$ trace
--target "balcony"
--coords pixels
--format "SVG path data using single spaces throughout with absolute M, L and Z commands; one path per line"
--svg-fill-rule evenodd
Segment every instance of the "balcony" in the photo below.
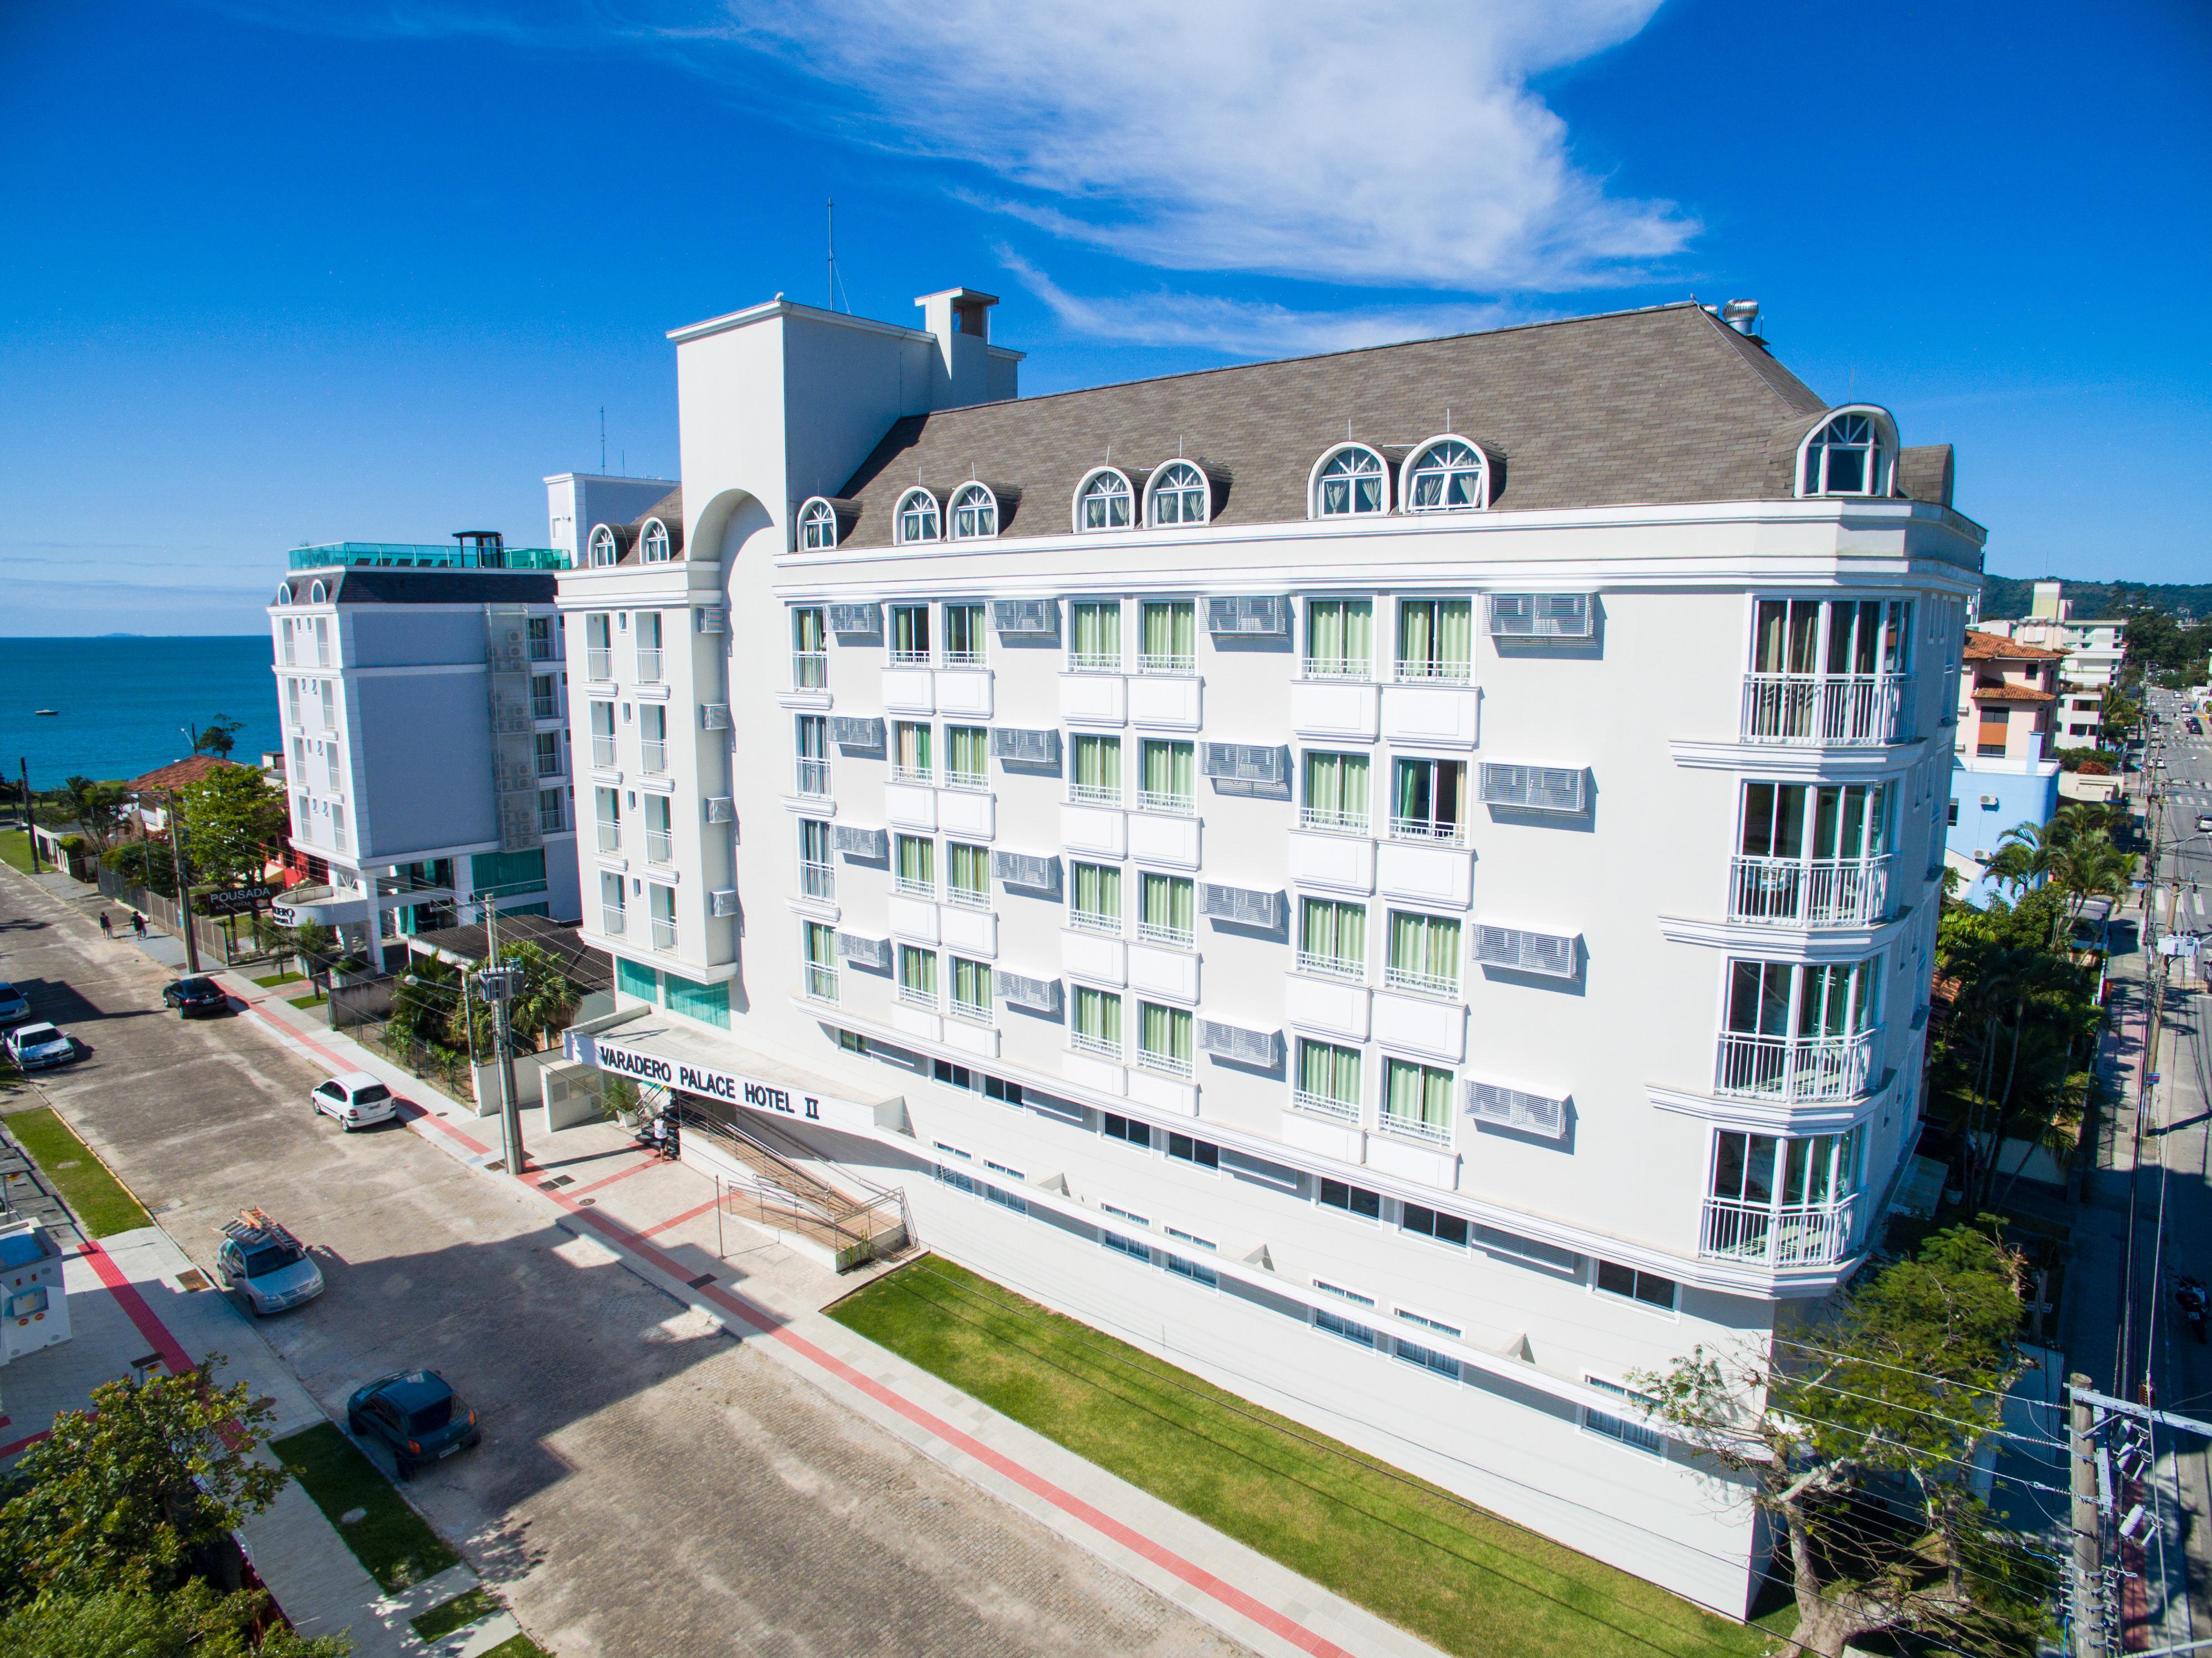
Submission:
M 792 683 L 794 690 L 822 690 L 827 688 L 828 669 L 828 654 L 821 652 L 794 652 L 792 659 Z
M 1320 954 L 1300 950 L 1297 957 L 1297 969 L 1301 973 L 1353 983 L 1364 983 L 1365 976 L 1364 963 L 1362 959 Z
M 595 683 L 608 683 L 613 680 L 611 648 L 603 647 L 592 647 L 586 649 L 586 679 Z
M 1879 923 L 1887 918 L 1891 858 L 1887 855 L 1865 859 L 1798 859 L 1741 855 L 1733 859 L 1729 920 L 1735 922 L 1802 927 L 1858 926 Z
M 887 652 L 887 659 L 890 666 L 929 668 L 933 662 L 933 653 L 927 648 L 893 647 Z
M 641 738 L 640 743 L 641 756 L 641 768 L 645 774 L 665 774 L 667 771 L 667 746 L 665 739 Z
M 1428 683 L 1450 685 L 1467 685 L 1471 680 L 1471 663 L 1425 659 L 1421 660 L 1401 659 L 1395 664 L 1396 682 L 1401 683 Z
M 1119 938 L 1121 932 L 1122 924 L 1119 915 L 1078 908 L 1070 910 L 1068 924 L 1072 929 Z
M 663 651 L 658 647 L 639 647 L 636 651 L 636 677 L 640 684 L 656 684 L 661 682 Z
M 1418 1119 L 1398 1116 L 1385 1109 L 1377 1116 L 1376 1133 L 1423 1145 L 1449 1149 L 1454 1141 L 1451 1124 L 1433 1125 Z
M 1078 1052 L 1119 1062 L 1123 1059 L 1121 1042 L 1079 1030 L 1071 1032 L 1069 1039 L 1071 1047 Z
M 978 772 L 975 773 L 948 769 L 944 776 L 943 786 L 949 789 L 969 792 L 986 791 L 989 786 L 988 774 Z
M 933 770 L 926 767 L 913 767 L 894 763 L 888 768 L 889 779 L 891 782 L 927 786 L 934 781 Z
M 1069 786 L 1069 800 L 1071 804 L 1119 806 L 1121 803 L 1121 790 L 1118 785 L 1106 786 L 1072 782 Z
M 902 896 L 933 901 L 937 896 L 934 879 L 899 875 L 894 878 L 894 890 Z
M 1072 672 L 1119 674 L 1122 670 L 1122 659 L 1120 653 L 1082 652 L 1070 652 L 1067 660 L 1068 671 Z
M 1139 1048 L 1136 1063 L 1142 1068 L 1175 1078 L 1187 1079 L 1193 1074 L 1193 1067 L 1191 1060 L 1161 1053 L 1158 1053 Z
M 557 695 L 532 693 L 532 716 L 534 720 L 544 720 L 558 719 L 561 714 Z
M 1195 812 L 1195 797 L 1180 793 L 1146 790 L 1139 790 L 1138 805 L 1139 810 L 1179 816 L 1190 816 Z
M 1310 806 L 1301 807 L 1300 823 L 1302 828 L 1320 832 L 1364 835 L 1369 832 L 1370 818 L 1364 811 L 1352 811 Z
M 799 758 L 796 763 L 796 793 L 801 796 L 827 798 L 830 792 L 830 762 L 825 759 Z
M 618 764 L 616 737 L 611 733 L 594 733 L 592 738 L 592 762 L 594 768 L 603 770 L 615 769 Z
M 838 970 L 834 968 L 809 963 L 805 968 L 804 994 L 810 999 L 833 1004 L 838 1000 Z
M 670 830 L 649 829 L 645 833 L 646 859 L 649 864 L 667 865 L 672 863 L 672 835 Z
M 1137 659 L 1137 672 L 1146 675 L 1188 675 L 1195 672 L 1195 659 L 1194 655 L 1176 654 L 1140 653 Z
M 1140 941 L 1182 950 L 1194 948 L 1195 930 L 1139 920 L 1137 926 L 1137 936 Z
M 625 929 L 625 911 L 621 906 L 602 906 L 602 934 L 610 937 L 622 937 Z
M 924 1010 L 933 1013 L 938 1011 L 939 1002 L 936 992 L 932 989 L 902 983 L 897 988 L 896 999 L 901 1005 Z
M 1465 844 L 1465 824 L 1460 821 L 1419 817 L 1393 817 L 1390 821 L 1391 839 L 1404 841 L 1417 841 L 1454 846 Z
M 1455 999 L 1461 993 L 1461 982 L 1456 975 L 1445 975 L 1392 966 L 1385 968 L 1384 981 L 1387 988 Z
M 834 900 L 836 890 L 835 869 L 832 864 L 807 862 L 800 865 L 802 893 L 805 897 L 825 902 Z
M 1746 743 L 1797 746 L 1881 746 L 1902 743 L 1908 677 L 1894 673 L 1821 675 L 1818 674 L 1754 673 L 1745 676 L 1741 737 Z
M 596 842 L 598 851 L 604 854 L 617 854 L 621 852 L 622 838 L 619 822 L 600 819 L 596 823 L 597 838 Z
M 1360 1117 L 1360 1108 L 1357 1101 L 1346 1101 L 1301 1090 L 1293 1090 L 1291 1102 L 1296 1111 L 1335 1121 L 1357 1125 Z
M 1846 1035 L 1790 1037 L 1731 1031 L 1723 1031 L 1719 1040 L 1717 1086 L 1719 1092 L 1791 1102 L 1838 1101 L 1863 1094 L 1870 1078 L 1875 1033 L 1870 1030 Z
M 1368 658 L 1320 657 L 1309 656 L 1301 659 L 1301 678 L 1310 681 L 1369 681 L 1374 677 L 1373 662 Z
M 655 950 L 673 952 L 677 946 L 677 923 L 672 917 L 653 916 L 651 925 L 652 946 Z
M 1780 1206 L 1709 1197 L 1705 1202 L 1700 1254 L 1704 1258 L 1749 1263 L 1778 1268 L 1827 1266 L 1844 1260 L 1850 1253 L 1853 1235 L 1854 1199 L 1847 1198 L 1831 1205 Z

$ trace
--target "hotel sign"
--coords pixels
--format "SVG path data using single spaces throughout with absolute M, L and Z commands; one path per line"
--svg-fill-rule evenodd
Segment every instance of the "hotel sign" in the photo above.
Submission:
M 848 1131 L 872 1132 L 877 1126 L 874 1110 L 869 1106 L 824 1095 L 811 1094 L 740 1073 L 717 1069 L 696 1061 L 676 1059 L 642 1048 L 588 1033 L 568 1033 L 568 1058 L 649 1086 L 671 1089 L 804 1121 L 816 1121 Z

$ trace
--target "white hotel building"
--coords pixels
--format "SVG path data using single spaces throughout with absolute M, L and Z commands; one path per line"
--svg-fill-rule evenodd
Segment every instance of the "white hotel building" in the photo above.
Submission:
M 1826 405 L 1755 339 L 1691 304 L 1018 400 L 1016 355 L 988 343 L 988 295 L 928 295 L 921 331 L 775 301 L 678 331 L 683 487 L 642 518 L 573 531 L 591 550 L 562 578 L 587 940 L 614 954 L 628 1018 L 574 1042 L 587 1061 L 688 1081 L 696 1110 L 779 1120 L 826 1175 L 902 1187 L 924 1244 L 1562 1540 L 1729 1612 L 1742 1612 L 1765 1543 L 1741 1495 L 1644 1420 L 1623 1384 L 1693 1348 L 1759 1342 L 1856 1269 L 1914 1142 L 1965 599 L 1978 588 L 1983 531 L 1951 509 L 1948 446 L 1905 449 L 1881 407 Z

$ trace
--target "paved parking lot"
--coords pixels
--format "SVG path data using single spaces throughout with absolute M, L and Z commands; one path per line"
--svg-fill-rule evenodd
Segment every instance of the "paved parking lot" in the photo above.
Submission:
M 260 1328 L 328 1412 L 360 1381 L 416 1363 L 438 1367 L 484 1412 L 486 1442 L 426 1473 L 410 1493 L 487 1576 L 502 1580 L 526 1626 L 558 1654 L 1226 1654 L 1238 1650 L 1204 1624 L 955 1476 L 632 1275 L 606 1248 L 556 1224 L 523 1193 L 480 1175 L 398 1125 L 346 1136 L 306 1103 L 320 1072 L 254 1014 L 185 1024 L 157 1010 L 163 972 L 128 944 L 101 941 L 88 912 L 0 874 L 0 972 L 29 988 L 36 1009 L 91 1045 L 88 1060 L 42 1080 L 46 1093 L 203 1266 L 212 1262 L 213 1224 L 244 1203 L 259 1203 L 325 1251 L 326 1297 Z M 738 1269 L 781 1276 L 817 1270 L 757 1238 Z M 673 1168 L 649 1171 L 627 1185 L 696 1178 Z M 601 1176 L 587 1163 L 573 1169 L 579 1187 Z

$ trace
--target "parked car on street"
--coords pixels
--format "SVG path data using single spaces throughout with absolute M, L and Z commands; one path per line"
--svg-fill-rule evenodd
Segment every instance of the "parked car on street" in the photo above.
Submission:
M 345 1131 L 391 1120 L 397 1115 L 397 1105 L 388 1087 L 365 1071 L 337 1074 L 319 1085 L 310 1096 L 314 1110 L 332 1116 Z
M 478 1443 L 482 1436 L 476 1414 L 436 1371 L 416 1370 L 381 1378 L 356 1391 L 348 1400 L 347 1426 L 356 1437 L 380 1441 L 392 1453 L 398 1478 L 405 1481 L 421 1467 Z
M 26 1072 L 52 1067 L 73 1061 L 78 1055 L 74 1040 L 49 1023 L 21 1024 L 9 1031 L 5 1039 L 8 1053 L 18 1067 Z
M 27 1017 L 29 1014 L 28 999 L 19 988 L 6 981 L 0 981 L 0 1023 L 10 1023 Z
M 258 1207 L 246 1209 L 216 1229 L 225 1236 L 217 1254 L 216 1271 L 226 1287 L 236 1291 L 255 1315 L 264 1315 L 294 1308 L 320 1295 L 326 1285 L 319 1267 L 299 1239 Z
M 162 994 L 165 1005 L 177 1009 L 182 1018 L 229 1012 L 228 997 L 210 978 L 199 976 L 180 979 L 165 987 Z
M 2212 813 L 2198 814 L 2196 824 L 2197 830 L 2200 833 L 2212 833 Z

